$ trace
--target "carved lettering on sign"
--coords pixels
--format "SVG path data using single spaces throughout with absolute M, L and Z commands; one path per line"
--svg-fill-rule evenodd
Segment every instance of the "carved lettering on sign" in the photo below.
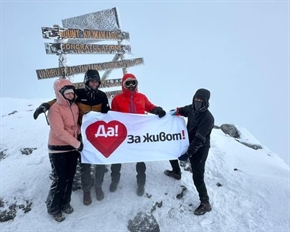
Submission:
M 127 32 L 123 32 L 120 30 L 111 31 L 93 30 L 83 29 L 85 30 L 75 29 L 69 29 L 54 27 L 53 28 L 49 27 L 42 27 L 42 30 L 43 38 L 48 39 L 58 39 L 79 38 L 87 39 L 108 40 L 129 40 L 129 33 Z
M 47 55 L 48 54 L 97 54 L 123 54 L 131 52 L 131 46 L 129 45 L 108 45 L 88 44 L 81 44 L 61 43 L 45 43 L 45 47 Z
M 143 58 L 136 58 L 136 59 L 116 61 L 111 62 L 97 63 L 93 64 L 89 64 L 74 66 L 70 66 L 66 67 L 66 75 L 69 76 L 76 74 L 84 73 L 89 69 L 95 69 L 99 71 L 104 70 L 108 70 L 120 68 L 126 68 L 138 65 L 144 64 L 144 62 Z M 36 71 L 38 79 L 45 79 L 55 77 L 61 77 L 65 76 L 65 70 L 64 66 L 59 68 L 41 69 Z

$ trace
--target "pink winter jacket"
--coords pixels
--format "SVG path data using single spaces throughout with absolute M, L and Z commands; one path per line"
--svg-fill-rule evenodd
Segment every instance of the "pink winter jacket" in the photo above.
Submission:
M 69 101 L 65 99 L 59 91 L 61 88 L 67 85 L 73 85 L 69 80 L 65 79 L 59 79 L 54 82 L 54 88 L 56 96 L 56 103 L 51 106 L 48 113 L 48 117 L 50 125 L 50 130 L 49 134 L 48 147 L 51 152 L 65 152 L 69 151 L 74 150 L 80 146 L 80 142 L 77 139 L 77 137 L 80 132 L 80 126 L 78 125 L 78 121 L 79 111 L 78 107 L 74 102 L 70 105 Z

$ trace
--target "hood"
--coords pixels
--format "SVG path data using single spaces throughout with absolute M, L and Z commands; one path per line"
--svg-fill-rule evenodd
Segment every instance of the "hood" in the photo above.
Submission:
M 209 107 L 210 91 L 206 89 L 200 88 L 202 89 L 198 89 L 194 95 L 192 101 L 192 105 L 194 110 L 195 110 L 194 103 L 194 101 L 195 97 L 199 98 L 203 100 L 203 104 L 202 109 L 207 109 Z
M 57 102 L 62 105 L 66 105 L 70 104 L 68 100 L 64 98 L 64 97 L 60 92 L 61 89 L 65 86 L 69 86 L 73 88 L 74 88 L 74 86 L 72 82 L 70 80 L 66 79 L 57 79 L 54 83 L 53 87 L 55 92 Z
M 126 75 L 125 73 L 122 79 L 122 90 L 124 94 L 130 94 L 130 90 L 129 90 L 126 88 L 124 86 L 125 81 L 128 79 L 136 80 L 137 84 L 136 89 L 135 87 L 134 93 L 137 92 L 138 92 L 138 81 L 136 77 L 132 74 L 131 73 L 127 73 Z

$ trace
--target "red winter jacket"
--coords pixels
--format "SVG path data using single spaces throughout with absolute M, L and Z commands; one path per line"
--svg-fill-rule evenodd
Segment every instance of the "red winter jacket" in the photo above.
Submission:
M 51 106 L 48 112 L 48 116 L 50 124 L 50 130 L 49 134 L 48 147 L 51 152 L 64 152 L 74 150 L 80 146 L 80 142 L 76 139 L 80 131 L 80 126 L 78 125 L 78 121 L 79 111 L 78 106 L 74 103 L 70 104 L 68 100 L 67 101 L 59 91 L 63 87 L 67 85 L 73 85 L 69 80 L 65 79 L 59 79 L 54 82 L 54 88 L 56 96 L 56 103 Z
M 134 92 L 132 92 L 124 87 L 124 83 L 128 78 L 133 79 L 137 81 L 136 77 L 132 74 L 128 73 L 123 76 L 122 81 L 122 93 L 119 94 L 114 97 L 111 104 L 111 110 L 119 112 L 128 113 L 145 114 L 145 112 L 150 112 L 153 108 L 157 107 L 153 104 L 152 104 L 144 94 L 138 92 L 136 87 Z

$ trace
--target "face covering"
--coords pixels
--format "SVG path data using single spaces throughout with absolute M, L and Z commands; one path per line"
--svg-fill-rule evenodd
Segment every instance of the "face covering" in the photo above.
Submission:
M 203 103 L 204 102 L 194 101 L 194 105 L 196 110 L 198 110 L 202 107 Z

